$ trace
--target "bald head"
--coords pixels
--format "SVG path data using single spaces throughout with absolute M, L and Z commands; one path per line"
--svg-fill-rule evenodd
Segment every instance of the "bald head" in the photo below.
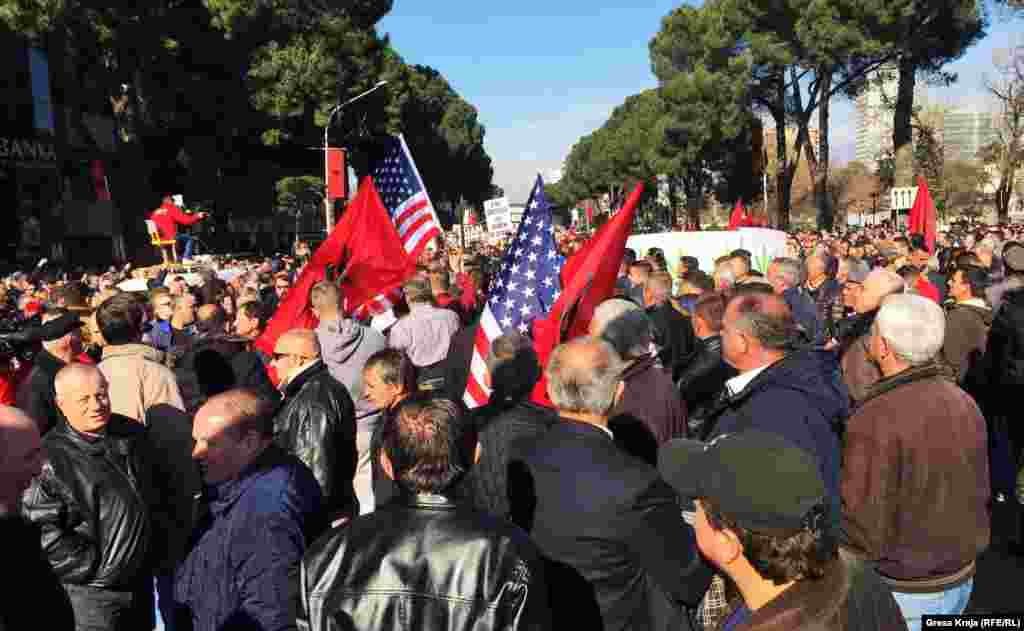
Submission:
M 561 345 L 554 350 L 550 358 L 546 373 L 548 382 L 547 391 L 553 403 L 563 412 L 606 417 L 618 395 L 624 363 L 610 344 L 602 339 L 591 337 L 581 337 Z
M 30 484 L 32 479 L 39 473 L 42 459 L 42 450 L 39 430 L 35 421 L 19 409 L 8 406 L 0 406 L 0 516 L 17 512 L 21 496 Z
M 96 380 L 102 380 L 105 384 L 105 379 L 102 373 L 95 365 L 79 363 L 74 363 L 66 366 L 59 370 L 56 375 L 54 381 L 54 387 L 57 398 L 60 398 L 77 389 L 81 384 Z
M 272 442 L 274 427 L 273 423 L 274 403 L 249 390 L 236 389 L 211 397 L 197 412 L 193 426 L 193 459 L 197 461 L 206 482 L 212 484 L 234 479 Z
M 92 434 L 101 432 L 109 420 L 111 412 L 107 381 L 101 371 L 93 365 L 72 362 L 57 372 L 54 382 L 57 406 L 74 429 L 80 432 Z
M 870 272 L 864 282 L 862 291 L 854 306 L 857 313 L 867 313 L 878 309 L 885 297 L 891 295 L 903 292 L 905 284 L 903 278 L 898 274 L 888 269 L 880 268 Z
M 315 332 L 308 329 L 293 329 L 280 336 L 276 344 L 274 350 L 275 354 L 290 355 L 296 355 L 308 359 L 315 359 L 320 357 L 321 351 L 320 345 Z
M 292 329 L 281 336 L 275 346 L 273 364 L 283 383 L 288 383 L 308 366 L 319 360 L 321 354 L 321 350 L 319 342 L 314 331 L 306 329 Z

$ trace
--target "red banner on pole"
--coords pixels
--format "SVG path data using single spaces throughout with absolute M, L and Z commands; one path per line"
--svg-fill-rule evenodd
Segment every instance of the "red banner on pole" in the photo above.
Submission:
M 326 160 L 327 168 L 327 197 L 332 202 L 336 199 L 340 198 L 344 199 L 347 198 L 346 184 L 347 182 L 344 150 L 339 148 L 329 148 L 326 150 L 327 156 Z

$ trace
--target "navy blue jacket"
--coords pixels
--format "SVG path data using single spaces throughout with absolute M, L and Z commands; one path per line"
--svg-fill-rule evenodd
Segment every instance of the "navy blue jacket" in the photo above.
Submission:
M 792 313 L 794 319 L 801 327 L 807 336 L 807 340 L 814 344 L 819 345 L 824 344 L 825 329 L 824 324 L 819 318 L 816 303 L 803 288 L 792 287 L 785 290 L 782 296 Z
M 512 520 L 527 530 L 544 557 L 554 629 L 601 629 L 611 631 L 672 629 L 684 631 L 690 628 L 683 604 L 695 608 L 708 588 L 712 573 L 699 554 L 693 529 L 683 519 L 676 495 L 652 467 L 623 451 L 603 429 L 560 417 L 551 429 L 530 446 L 523 444 L 523 457 L 509 462 L 508 483 Z
M 815 456 L 829 497 L 830 509 L 830 523 L 835 527 L 834 534 L 838 534 L 841 512 L 840 472 L 841 450 L 839 435 L 849 413 L 848 404 L 849 398 L 835 353 L 813 350 L 795 352 L 765 369 L 740 392 L 723 398 L 708 419 L 708 441 L 720 435 L 756 429 L 778 434 Z
M 326 519 L 319 485 L 308 468 L 300 460 L 271 445 L 239 477 L 207 489 L 210 513 L 196 531 L 195 545 L 176 573 L 175 600 L 195 631 L 293 630 L 299 603 L 296 579 L 300 561 L 307 547 L 323 530 Z

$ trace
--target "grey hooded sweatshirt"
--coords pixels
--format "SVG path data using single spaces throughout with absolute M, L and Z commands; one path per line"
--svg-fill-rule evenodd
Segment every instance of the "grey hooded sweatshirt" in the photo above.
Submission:
M 387 348 L 387 340 L 382 334 L 351 319 L 341 318 L 333 320 L 320 322 L 316 332 L 321 348 L 322 358 L 332 376 L 347 388 L 355 406 L 357 434 L 358 463 L 354 481 L 355 491 L 360 503 L 360 514 L 366 514 L 374 509 L 370 455 L 370 441 L 379 418 L 379 412 L 365 397 L 362 373 L 368 358 L 376 352 Z

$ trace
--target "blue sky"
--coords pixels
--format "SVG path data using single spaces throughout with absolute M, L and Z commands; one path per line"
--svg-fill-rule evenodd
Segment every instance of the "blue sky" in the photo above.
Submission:
M 649 66 L 648 43 L 660 27 L 660 19 L 682 3 L 678 0 L 649 0 L 643 3 L 620 0 L 521 0 L 510 2 L 395 0 L 393 11 L 380 22 L 379 30 L 390 34 L 393 45 L 408 63 L 428 65 L 438 69 L 461 95 L 477 107 L 487 131 L 485 145 L 494 163 L 496 185 L 502 186 L 513 202 L 525 200 L 537 172 L 558 167 L 578 138 L 598 128 L 625 98 L 657 84 Z M 1003 16 L 995 15 L 988 37 L 947 69 L 959 73 L 960 81 L 952 89 L 930 90 L 931 97 L 949 105 L 969 106 L 984 103 L 983 74 L 992 72 L 993 52 L 1014 44 L 1024 45 L 1021 19 L 1011 22 Z M 855 118 L 852 103 L 836 99 L 832 108 L 831 135 L 833 156 L 837 162 L 845 162 L 854 156 Z

